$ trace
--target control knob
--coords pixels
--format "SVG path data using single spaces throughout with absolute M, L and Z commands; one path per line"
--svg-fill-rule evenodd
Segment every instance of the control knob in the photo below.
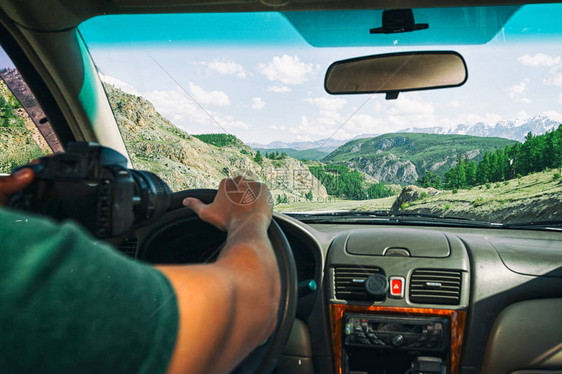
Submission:
M 378 274 L 373 274 L 367 277 L 365 281 L 365 289 L 368 294 L 372 296 L 376 300 L 383 300 L 387 293 L 389 288 L 389 284 L 386 276 L 376 273 Z
M 397 347 L 401 346 L 404 342 L 404 337 L 401 335 L 399 334 L 392 337 L 391 342 L 393 346 Z

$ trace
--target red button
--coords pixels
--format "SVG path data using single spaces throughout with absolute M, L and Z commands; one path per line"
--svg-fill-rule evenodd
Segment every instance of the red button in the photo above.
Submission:
M 402 298 L 404 295 L 404 291 L 403 287 L 404 283 L 404 278 L 400 277 L 390 277 L 390 295 L 394 297 L 397 297 Z

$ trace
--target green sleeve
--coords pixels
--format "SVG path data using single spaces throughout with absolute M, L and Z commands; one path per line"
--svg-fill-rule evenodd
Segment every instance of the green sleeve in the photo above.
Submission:
M 174 349 L 178 330 L 178 311 L 174 290 L 164 275 L 150 266 L 128 258 L 90 237 L 72 223 L 57 224 L 36 216 L 0 209 L 0 373 L 162 373 L 166 371 Z

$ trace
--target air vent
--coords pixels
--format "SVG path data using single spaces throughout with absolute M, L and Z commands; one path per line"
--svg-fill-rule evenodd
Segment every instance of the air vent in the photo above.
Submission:
M 360 267 L 342 266 L 334 267 L 335 294 L 337 299 L 346 300 L 369 301 L 373 301 L 373 296 L 369 295 L 365 290 L 365 281 L 368 276 L 377 273 L 384 273 L 381 268 L 364 266 Z
M 410 280 L 409 295 L 411 302 L 416 303 L 433 304 L 456 305 L 460 304 L 461 280 L 461 272 L 456 270 L 417 269 L 413 273 Z
M 137 245 L 138 241 L 136 237 L 134 235 L 133 237 L 129 237 L 124 239 L 120 244 L 118 248 L 119 251 L 126 255 L 131 257 L 135 257 L 136 255 Z

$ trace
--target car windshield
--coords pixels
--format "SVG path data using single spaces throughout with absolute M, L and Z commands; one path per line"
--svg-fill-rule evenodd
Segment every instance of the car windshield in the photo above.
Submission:
M 388 213 L 451 219 L 459 217 L 487 222 L 516 223 L 562 220 L 562 109 L 562 25 L 558 20 L 562 4 L 542 5 L 424 9 L 413 9 L 414 23 L 428 25 L 418 30 L 369 31 L 384 27 L 382 10 L 320 11 L 204 14 L 116 15 L 92 18 L 79 27 L 101 78 L 133 166 L 157 173 L 176 191 L 191 188 L 216 188 L 223 177 L 245 174 L 268 183 L 277 212 L 328 213 L 342 217 L 378 216 Z M 325 72 L 334 61 L 378 54 L 433 50 L 458 52 L 465 59 L 469 79 L 460 87 L 399 93 L 396 99 L 387 101 L 384 94 L 329 95 L 324 87 Z

